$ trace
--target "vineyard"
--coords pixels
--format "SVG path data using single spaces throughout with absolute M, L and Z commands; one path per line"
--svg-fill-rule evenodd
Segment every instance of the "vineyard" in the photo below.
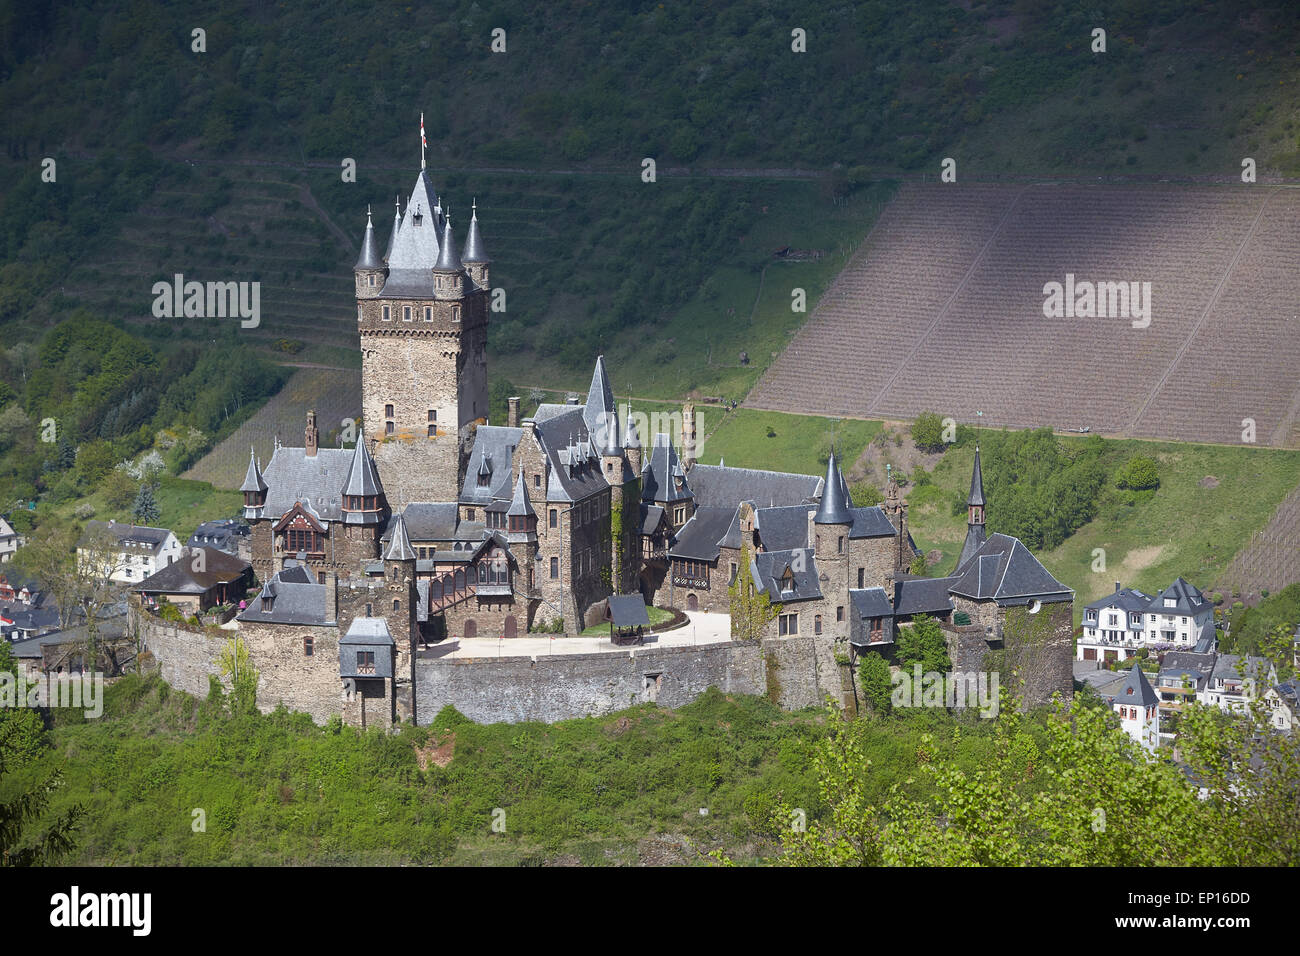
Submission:
M 1257 592 L 1261 588 L 1276 592 L 1290 584 L 1300 580 L 1300 488 L 1296 488 L 1281 503 L 1267 525 L 1253 536 L 1248 545 L 1238 552 L 1225 571 L 1218 584 L 1219 589 L 1232 588 L 1246 594 Z
M 749 407 L 847 417 L 908 418 L 926 410 L 985 425 L 1042 426 L 1142 437 L 1241 443 L 1245 419 L 1253 420 L 1257 443 L 1284 446 L 1300 444 L 1300 393 L 1293 373 L 1300 356 L 1300 276 L 1292 266 L 1300 255 L 1300 191 L 1282 187 L 1206 187 L 1038 185 L 922 185 L 904 187 L 806 323 L 748 397 Z M 1044 318 L 1045 283 L 1064 283 L 1069 272 L 1081 282 L 1151 283 L 1151 324 L 1136 329 L 1128 317 Z

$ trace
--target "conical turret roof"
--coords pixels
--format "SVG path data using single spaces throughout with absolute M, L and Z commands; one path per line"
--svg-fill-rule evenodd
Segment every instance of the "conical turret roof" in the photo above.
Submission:
M 985 502 L 982 481 L 982 472 L 979 448 L 976 446 L 973 470 L 967 504 L 974 506 L 984 506 Z
M 394 519 L 391 528 L 391 540 L 387 551 L 384 556 L 385 561 L 412 561 L 416 559 L 416 555 L 410 543 L 403 516 L 399 513 Z
M 255 458 L 254 450 L 250 446 L 250 460 L 245 479 L 239 490 L 243 492 L 264 492 L 269 488 L 264 480 Z
M 489 259 L 484 246 L 479 227 L 476 214 L 476 201 L 473 207 L 472 215 L 462 260 L 468 263 L 489 263 Z
M 366 445 L 363 433 L 359 433 L 348 475 L 342 494 L 346 496 L 376 496 L 384 493 L 376 465 Z
M 448 218 L 444 228 L 443 239 L 437 261 L 433 267 L 435 271 L 446 272 L 457 272 L 462 270 L 462 262 L 456 250 L 450 221 Z
M 583 417 L 593 444 L 603 452 L 617 454 L 619 445 L 617 413 L 603 355 L 599 355 L 596 362 L 584 409 Z
M 814 519 L 816 524 L 851 524 L 853 520 L 846 501 L 844 481 L 838 467 L 833 449 L 828 462 L 820 505 Z
M 388 263 L 392 255 L 395 241 L 397 237 L 401 222 L 400 194 L 395 203 L 395 215 L 386 250 L 383 258 L 385 263 Z
M 530 497 L 525 484 L 522 468 L 517 479 L 512 500 L 507 512 L 507 516 L 535 516 L 536 513 L 532 507 Z
M 360 254 L 354 269 L 355 271 L 366 270 L 378 270 L 383 268 L 383 262 L 380 258 L 374 229 L 369 208 L 367 214 L 367 222 Z

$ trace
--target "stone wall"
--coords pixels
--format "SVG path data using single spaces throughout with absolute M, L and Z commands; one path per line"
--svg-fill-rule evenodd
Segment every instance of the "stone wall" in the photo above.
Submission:
M 766 694 L 767 687 L 761 650 L 756 644 L 723 643 L 697 647 L 665 648 L 636 648 L 620 652 L 493 659 L 418 659 L 416 665 L 418 722 L 427 724 L 448 704 L 478 722 L 547 722 L 608 713 L 648 701 L 670 708 L 685 705 L 713 686 L 727 693 Z
M 202 699 L 207 696 L 209 688 L 209 675 L 220 675 L 217 659 L 228 639 L 210 636 L 203 632 L 180 627 L 163 621 L 140 609 L 133 603 L 130 608 L 132 633 L 137 629 L 158 667 L 160 675 L 170 686 Z M 229 632 L 230 637 L 237 632 Z

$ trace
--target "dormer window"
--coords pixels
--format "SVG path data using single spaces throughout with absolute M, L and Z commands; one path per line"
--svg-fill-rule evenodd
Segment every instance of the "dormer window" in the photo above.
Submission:
M 412 222 L 415 227 L 419 227 L 422 225 L 423 215 L 418 209 L 412 214 Z

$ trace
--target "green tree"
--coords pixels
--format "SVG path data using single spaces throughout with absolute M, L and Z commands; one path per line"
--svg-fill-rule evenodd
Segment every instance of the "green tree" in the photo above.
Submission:
M 899 665 L 905 669 L 919 663 L 923 673 L 935 672 L 945 673 L 953 669 L 942 629 L 934 619 L 924 614 L 915 618 L 910 626 L 905 624 L 898 627 L 896 639 L 896 652 Z
M 1159 484 L 1158 467 L 1156 462 L 1152 457 L 1137 455 L 1130 459 L 1120 470 L 1116 478 L 1116 486 L 1121 489 L 1145 490 L 1158 488 Z
M 154 487 L 147 482 L 141 485 L 132 508 L 132 518 L 135 524 L 153 526 L 159 521 L 160 516 L 154 493 Z
M 891 699 L 892 683 L 889 665 L 882 656 L 874 652 L 868 652 L 859 660 L 859 679 L 862 689 L 865 703 L 870 711 L 876 714 L 888 714 L 892 706 Z
M 256 693 L 260 675 L 252 665 L 246 644 L 241 638 L 236 637 L 229 640 L 219 654 L 217 661 L 220 671 L 229 683 L 231 690 L 232 709 L 236 711 L 250 712 L 256 708 Z
M 934 452 L 943 450 L 946 446 L 943 437 L 943 421 L 937 413 L 931 412 L 922 412 L 914 421 L 911 427 L 911 435 L 916 446 L 922 450 Z

